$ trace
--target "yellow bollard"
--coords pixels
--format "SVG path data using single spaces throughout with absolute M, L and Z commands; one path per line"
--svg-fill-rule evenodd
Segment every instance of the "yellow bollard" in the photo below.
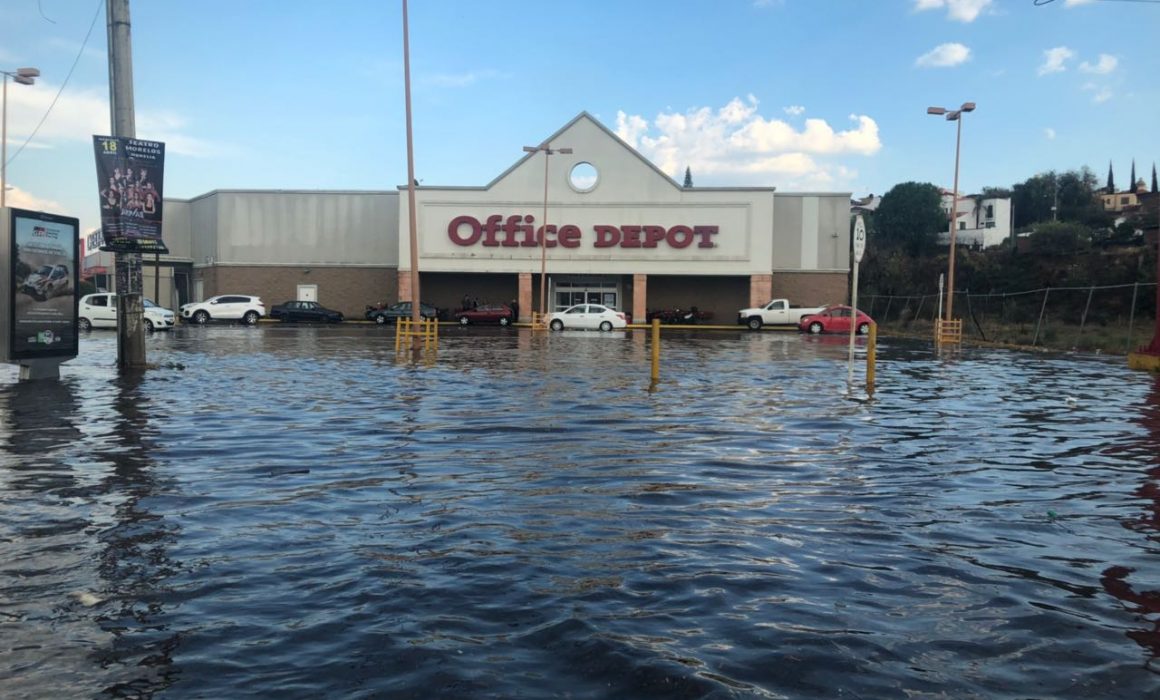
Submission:
M 652 381 L 654 385 L 660 379 L 660 318 L 653 318 L 653 341 L 652 352 L 653 368 Z
M 876 351 L 877 331 L 877 324 L 872 322 L 870 325 L 866 354 L 866 378 L 867 392 L 871 394 L 874 392 L 875 382 Z

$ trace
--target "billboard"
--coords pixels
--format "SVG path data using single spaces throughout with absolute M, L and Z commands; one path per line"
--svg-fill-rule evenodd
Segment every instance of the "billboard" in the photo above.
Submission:
M 162 239 L 163 187 L 165 143 L 107 136 L 93 136 L 100 201 L 101 222 L 104 245 L 101 250 L 116 252 L 145 253 L 169 253 Z
M 78 352 L 77 319 L 79 244 L 77 219 L 17 209 L 8 209 L 8 268 L 5 276 L 12 282 L 4 292 L 8 306 L 6 360 L 76 356 Z

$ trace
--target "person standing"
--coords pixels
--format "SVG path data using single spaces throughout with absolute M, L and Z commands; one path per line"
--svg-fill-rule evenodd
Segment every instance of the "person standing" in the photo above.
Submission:
M 512 323 L 518 323 L 520 318 L 519 313 L 519 305 L 517 299 L 513 299 L 510 303 L 510 307 L 512 312 Z

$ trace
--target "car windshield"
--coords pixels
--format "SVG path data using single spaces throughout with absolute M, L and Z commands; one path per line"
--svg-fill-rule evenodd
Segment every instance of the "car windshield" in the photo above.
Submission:
M 143 299 L 143 306 L 146 308 L 159 308 L 159 306 L 152 301 L 148 299 Z

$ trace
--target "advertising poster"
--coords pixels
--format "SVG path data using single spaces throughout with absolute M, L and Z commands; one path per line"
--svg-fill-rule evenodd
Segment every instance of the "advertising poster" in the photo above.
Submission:
M 94 143 L 100 201 L 101 222 L 104 241 L 102 250 L 116 252 L 169 253 L 162 239 L 163 182 L 165 143 L 107 136 L 94 136 Z
M 17 359 L 77 354 L 77 253 L 79 245 L 76 220 L 13 209 L 11 213 L 12 237 L 12 325 L 10 358 Z

